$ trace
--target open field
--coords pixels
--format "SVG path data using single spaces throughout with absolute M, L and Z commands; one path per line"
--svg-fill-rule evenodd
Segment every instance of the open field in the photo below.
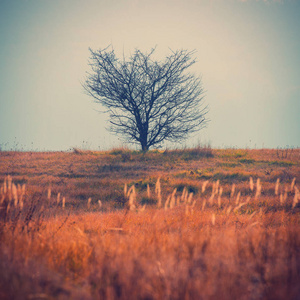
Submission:
M 299 192 L 300 172 L 300 149 L 286 150 L 258 150 L 236 149 L 216 150 L 208 148 L 191 149 L 143 153 L 119 149 L 106 152 L 96 152 L 75 150 L 71 153 L 59 152 L 48 153 L 0 152 L 0 299 L 270 299 L 300 299 L 300 196 Z

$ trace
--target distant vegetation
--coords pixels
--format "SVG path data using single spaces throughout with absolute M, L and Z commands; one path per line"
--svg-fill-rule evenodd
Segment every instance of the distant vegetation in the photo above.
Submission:
M 282 156 L 275 150 L 217 150 L 206 146 L 193 149 L 143 152 L 115 149 L 105 152 L 75 150 L 71 153 L 0 152 L 0 299 L 119 299 L 215 299 L 298 299 L 300 295 L 300 224 L 299 213 L 300 149 L 295 149 Z

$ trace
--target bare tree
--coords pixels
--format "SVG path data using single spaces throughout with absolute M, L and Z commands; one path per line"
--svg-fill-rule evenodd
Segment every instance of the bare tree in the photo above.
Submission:
M 158 146 L 165 141 L 180 141 L 186 139 L 188 134 L 200 130 L 206 123 L 207 108 L 203 106 L 203 90 L 200 78 L 185 72 L 196 61 L 192 57 L 195 51 L 180 50 L 173 52 L 162 61 L 156 61 L 152 59 L 155 49 L 145 54 L 138 50 L 127 60 L 123 57 L 122 61 L 116 57 L 113 48 L 109 47 L 95 51 L 90 49 L 91 55 L 89 63 L 92 69 L 83 85 L 86 91 L 99 103 L 106 108 L 110 115 L 110 131 L 119 134 L 125 139 L 141 145 L 143 151 L 147 151 L 152 146 Z

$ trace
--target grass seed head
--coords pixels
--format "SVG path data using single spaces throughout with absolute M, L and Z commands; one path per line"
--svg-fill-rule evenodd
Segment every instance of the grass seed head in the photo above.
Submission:
M 193 197 L 193 193 L 192 192 L 190 193 L 189 194 L 187 202 L 189 205 L 191 202 Z
M 238 205 L 239 203 L 241 192 L 239 191 L 237 195 L 235 204 Z
M 60 200 L 60 193 L 58 193 L 57 196 L 57 204 L 59 204 Z
M 17 207 L 18 203 L 18 195 L 17 188 L 15 184 L 12 184 L 12 194 L 14 201 L 14 207 Z
M 145 203 L 143 206 L 139 208 L 139 212 L 141 212 L 145 211 L 146 205 Z
M 288 189 L 286 186 L 284 196 L 283 197 L 283 201 L 286 202 L 288 194 Z
M 292 181 L 290 191 L 293 191 L 295 185 L 296 179 L 296 177 L 294 177 Z
M 284 199 L 282 193 L 280 195 L 280 203 L 282 207 L 284 203 Z
M 124 188 L 124 197 L 127 197 L 127 193 L 128 189 L 127 183 L 125 183 Z
M 188 199 L 188 192 L 186 188 L 187 187 L 184 187 L 181 198 L 182 202 L 186 203 Z
M 220 198 L 221 197 L 223 192 L 223 188 L 221 187 L 220 186 L 219 193 Z
M 204 193 L 207 185 L 209 181 L 207 179 L 202 185 L 202 193 Z
M 249 180 L 250 190 L 253 191 L 254 189 L 254 184 L 253 179 L 251 176 Z
M 232 209 L 232 206 L 231 205 L 227 208 L 226 213 L 228 215 L 229 215 Z
M 216 217 L 214 213 L 213 212 L 211 219 L 213 227 L 215 225 Z
M 292 208 L 294 209 L 298 203 L 299 193 L 299 191 L 297 187 L 295 187 L 295 194 L 293 200 Z
M 12 178 L 9 174 L 7 177 L 7 188 L 8 192 L 10 192 L 12 188 Z
M 177 191 L 177 188 L 175 188 L 172 193 L 172 196 L 176 196 L 175 195 Z
M 250 216 L 249 219 L 252 219 L 257 212 L 258 211 L 254 211 Z
M 169 195 L 165 203 L 164 208 L 166 211 L 168 208 L 168 206 L 171 199 L 171 196 Z
M 233 183 L 232 185 L 230 198 L 233 198 L 235 191 L 235 184 Z
M 278 178 L 275 185 L 275 192 L 274 190 L 276 197 L 278 194 L 280 180 L 279 178 Z
M 147 197 L 150 198 L 151 196 L 150 187 L 148 183 L 147 185 Z
M 174 208 L 175 204 L 175 197 L 172 193 L 170 203 L 170 209 Z
M 211 197 L 209 199 L 209 204 L 212 205 L 214 200 L 214 195 L 216 194 L 212 193 Z
M 19 206 L 20 210 L 22 210 L 24 206 L 23 199 L 21 198 L 19 202 Z
M 256 193 L 255 198 L 258 199 L 260 197 L 261 193 L 261 189 L 260 178 L 257 179 L 256 188 Z
M 155 192 L 157 195 L 161 193 L 161 189 L 160 178 L 160 176 L 157 180 L 155 187 Z
M 135 208 L 135 203 L 134 205 L 135 199 L 135 197 L 133 193 L 131 193 L 129 197 L 129 203 L 128 201 L 130 210 L 134 210 Z
M 204 211 L 206 204 L 206 199 L 204 199 L 202 206 L 202 211 Z

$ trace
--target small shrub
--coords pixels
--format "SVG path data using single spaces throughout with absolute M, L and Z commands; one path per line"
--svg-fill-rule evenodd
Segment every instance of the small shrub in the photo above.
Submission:
M 175 189 L 176 187 L 178 192 L 182 192 L 184 189 L 185 187 L 189 193 L 194 193 L 195 195 L 198 191 L 198 188 L 192 185 L 177 184 L 175 187 Z
M 147 197 L 142 197 L 141 201 L 140 202 L 141 205 L 146 205 L 144 204 L 151 206 L 156 206 L 158 201 L 157 200 L 157 199 L 150 197 L 151 198 Z

